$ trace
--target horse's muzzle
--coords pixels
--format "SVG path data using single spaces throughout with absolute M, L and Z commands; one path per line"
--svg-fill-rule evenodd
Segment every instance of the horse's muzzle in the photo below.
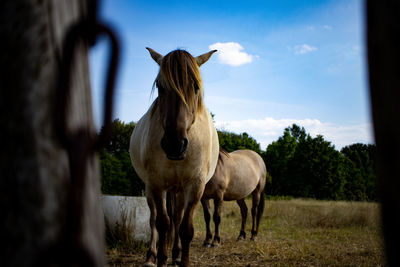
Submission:
M 161 147 L 164 151 L 165 152 L 168 159 L 173 160 L 181 160 L 185 159 L 187 150 L 188 144 L 189 143 L 187 138 L 181 138 L 177 139 L 173 138 L 166 138 L 164 135 L 161 140 Z

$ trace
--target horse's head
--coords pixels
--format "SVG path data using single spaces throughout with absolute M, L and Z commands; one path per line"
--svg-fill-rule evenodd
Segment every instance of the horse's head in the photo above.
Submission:
M 188 133 L 198 113 L 204 109 L 203 98 L 203 91 L 201 78 L 199 68 L 203 63 L 205 63 L 216 50 L 211 51 L 195 58 L 187 52 L 183 50 L 176 50 L 171 52 L 164 57 L 150 48 L 147 48 L 150 53 L 152 58 L 159 64 L 160 70 L 154 84 L 158 89 L 157 107 L 164 133 L 160 141 L 161 146 L 169 159 L 174 160 L 182 160 L 185 158 L 187 149 L 189 144 Z

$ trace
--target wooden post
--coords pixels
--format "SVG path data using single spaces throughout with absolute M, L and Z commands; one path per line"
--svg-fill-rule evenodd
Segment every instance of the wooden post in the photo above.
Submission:
M 55 0 L 2 0 L 0 4 L 0 37 L 1 41 L 0 68 L 0 142 L 0 210 L 2 214 L 1 220 L 0 235 L 3 248 L 0 253 L 2 266 L 61 265 L 75 260 L 68 259 L 68 253 L 77 248 L 63 247 L 62 251 L 53 250 L 61 244 L 67 215 L 69 184 L 70 178 L 68 156 L 65 147 L 60 144 L 54 125 L 54 108 L 57 80 L 63 40 L 66 31 L 70 25 L 83 17 L 86 12 L 86 1 L 78 0 L 59 1 Z M 91 257 L 95 266 L 105 266 L 104 247 L 104 224 L 101 206 L 98 158 L 94 154 L 88 161 L 86 171 L 86 185 L 84 189 L 84 214 L 82 220 L 82 233 L 80 237 L 84 249 Z M 73 129 L 82 126 L 94 129 L 92 111 L 88 59 L 88 47 L 83 42 L 76 48 L 76 56 L 72 66 L 71 87 L 71 96 L 68 120 L 69 127 Z
M 396 0 L 387 0 L 383 1 L 367 0 L 367 34 L 369 79 L 373 121 L 375 138 L 377 150 L 377 172 L 380 195 L 382 206 L 382 217 L 387 257 L 389 266 L 400 266 L 399 248 L 400 232 L 400 20 L 400 2 Z

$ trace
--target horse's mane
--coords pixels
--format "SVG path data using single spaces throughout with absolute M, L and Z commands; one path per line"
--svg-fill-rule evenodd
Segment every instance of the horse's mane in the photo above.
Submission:
M 203 99 L 203 92 L 202 81 L 199 68 L 194 57 L 190 55 L 187 51 L 178 49 L 171 52 L 164 56 L 161 63 L 159 73 L 153 85 L 153 92 L 155 87 L 164 90 L 174 90 L 185 104 L 190 110 L 200 112 L 204 108 Z M 200 97 L 196 97 L 196 91 L 199 96 Z

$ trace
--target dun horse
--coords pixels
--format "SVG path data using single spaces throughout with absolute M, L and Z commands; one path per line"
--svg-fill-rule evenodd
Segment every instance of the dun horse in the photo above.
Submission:
M 145 183 L 147 200 L 151 213 L 150 224 L 152 231 L 152 235 L 146 261 L 145 266 L 154 266 L 156 261 L 158 266 L 167 266 L 167 233 L 170 229 L 171 222 L 166 208 L 166 195 L 168 191 L 179 198 L 173 202 L 174 222 L 178 226 L 181 245 L 177 241 L 172 252 L 173 263 L 179 263 L 183 266 L 189 266 L 189 247 L 194 234 L 193 223 L 194 211 L 200 200 L 206 184 L 214 173 L 218 159 L 218 150 L 219 146 L 217 133 L 211 117 L 203 102 L 203 90 L 199 67 L 208 60 L 216 50 L 211 51 L 195 58 L 183 50 L 175 50 L 164 56 L 147 47 L 151 56 L 161 67 L 153 86 L 158 88 L 158 96 L 144 116 L 137 123 L 130 140 L 130 152 L 132 164 L 139 176 Z M 157 248 L 157 231 L 158 233 L 158 251 Z
M 262 158 L 256 152 L 249 150 L 239 150 L 229 153 L 222 150 L 219 153 L 219 158 L 217 168 L 212 178 L 206 185 L 201 201 L 203 207 L 206 226 L 206 238 L 204 242 L 204 246 L 218 246 L 221 242 L 219 233 L 220 215 L 223 201 L 229 201 L 236 200 L 241 210 L 242 220 L 241 228 L 238 240 L 246 238 L 245 228 L 247 216 L 247 207 L 245 203 L 245 197 L 252 193 L 252 223 L 251 240 L 255 240 L 258 231 L 260 219 L 264 209 L 264 191 L 266 180 L 266 167 Z M 213 218 L 215 226 L 215 233 L 213 238 L 210 223 L 210 206 L 209 199 L 214 199 L 214 213 Z

